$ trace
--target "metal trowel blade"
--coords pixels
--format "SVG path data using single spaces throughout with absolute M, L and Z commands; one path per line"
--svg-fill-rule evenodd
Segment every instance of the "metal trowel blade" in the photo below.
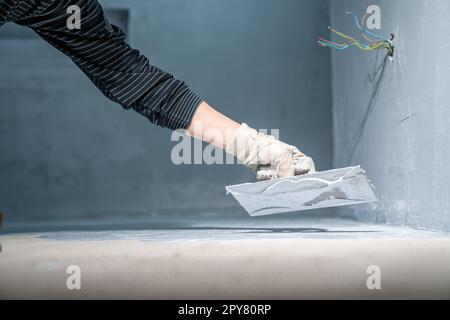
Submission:
M 365 172 L 359 165 L 355 167 L 343 168 L 306 175 L 252 183 L 248 183 L 230 186 L 226 187 L 227 193 L 231 193 L 244 209 L 248 212 L 250 216 L 259 216 L 286 213 L 291 212 L 333 207 L 353 205 L 378 201 L 372 186 Z

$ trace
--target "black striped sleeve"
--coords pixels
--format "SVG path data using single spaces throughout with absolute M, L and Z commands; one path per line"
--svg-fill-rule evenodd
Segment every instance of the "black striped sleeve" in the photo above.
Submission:
M 121 29 L 109 23 L 100 4 L 95 0 L 24 0 L 15 2 L 19 3 L 15 11 L 13 20 L 17 23 L 31 28 L 49 43 L 72 59 L 75 63 L 103 93 L 108 98 L 118 103 L 127 109 L 131 108 L 143 115 L 155 124 L 172 129 L 186 129 L 190 124 L 196 109 L 203 100 L 196 94 L 190 90 L 184 82 L 176 79 L 170 74 L 150 64 L 148 59 L 137 50 L 130 47 L 125 40 L 126 36 Z M 81 30 L 69 30 L 67 26 L 67 20 L 70 15 L 66 12 L 69 5 L 77 5 L 81 10 Z
M 0 27 L 6 22 L 10 20 L 14 7 L 14 0 L 0 0 Z

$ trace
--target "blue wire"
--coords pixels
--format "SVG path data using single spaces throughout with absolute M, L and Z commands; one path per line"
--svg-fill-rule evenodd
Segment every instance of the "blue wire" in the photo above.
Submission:
M 356 45 L 355 43 L 348 43 L 344 46 L 340 47 L 330 43 L 319 40 L 318 41 L 319 43 L 326 46 L 331 47 L 339 51 L 343 51 L 343 50 L 347 49 Z M 358 44 L 361 45 L 366 48 L 370 48 L 371 47 L 361 43 Z
M 353 16 L 355 21 L 355 23 L 357 27 L 360 31 L 365 33 L 371 36 L 385 41 L 390 41 L 386 38 L 381 36 L 374 33 L 373 33 L 365 28 L 362 28 L 359 22 L 359 20 L 356 14 L 352 12 L 347 12 L 347 14 L 349 14 Z
M 333 44 L 325 42 L 319 40 L 318 42 L 322 44 L 333 48 L 339 51 L 342 51 L 350 47 L 355 45 L 354 43 L 348 44 L 344 45 L 346 46 L 340 47 L 339 47 Z
M 347 11 L 346 14 L 354 15 L 353 16 L 355 20 L 355 23 L 357 27 L 361 32 L 362 30 L 362 28 L 359 22 L 359 20 L 357 16 L 353 12 Z

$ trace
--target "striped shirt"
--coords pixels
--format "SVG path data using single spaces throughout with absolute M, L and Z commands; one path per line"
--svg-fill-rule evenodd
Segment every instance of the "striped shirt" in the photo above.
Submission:
M 196 94 L 190 90 L 184 82 L 176 79 L 170 74 L 150 64 L 148 59 L 137 50 L 130 47 L 125 41 L 126 35 L 122 30 L 108 21 L 101 6 L 97 0 L 0 0 L 0 27 L 6 22 L 12 21 L 20 25 L 29 27 L 54 47 L 69 57 L 87 76 L 106 97 L 119 104 L 126 109 L 133 109 L 144 116 L 157 125 L 175 130 L 188 128 L 196 109 L 203 100 Z M 81 12 L 81 29 L 68 30 L 67 21 L 72 14 L 67 12 L 67 8 L 72 5 L 77 5 Z

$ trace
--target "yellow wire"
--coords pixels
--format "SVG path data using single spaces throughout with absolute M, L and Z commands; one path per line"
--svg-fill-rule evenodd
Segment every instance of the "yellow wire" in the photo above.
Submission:
M 353 42 L 358 42 L 355 39 L 338 31 L 335 29 L 330 27 L 330 30 L 334 33 L 344 38 L 352 41 Z
M 330 30 L 337 35 L 343 38 L 348 40 L 352 43 L 358 48 L 364 51 L 370 51 L 378 49 L 385 47 L 385 48 L 389 48 L 389 46 L 384 42 L 378 42 L 371 45 L 367 46 L 362 45 L 361 42 L 358 41 L 352 37 L 349 36 L 335 29 L 330 27 Z

